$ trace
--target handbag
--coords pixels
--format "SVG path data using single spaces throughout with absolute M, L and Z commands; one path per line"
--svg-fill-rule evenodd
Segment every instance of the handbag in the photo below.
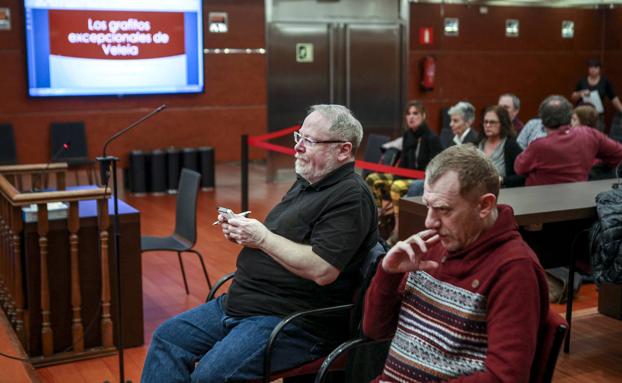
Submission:
M 555 268 L 545 269 L 545 272 L 549 289 L 549 302 L 551 303 L 564 304 L 567 300 L 567 287 L 569 273 L 569 269 L 566 267 L 559 267 Z M 574 274 L 573 298 L 577 295 L 582 283 L 582 276 L 576 272 Z

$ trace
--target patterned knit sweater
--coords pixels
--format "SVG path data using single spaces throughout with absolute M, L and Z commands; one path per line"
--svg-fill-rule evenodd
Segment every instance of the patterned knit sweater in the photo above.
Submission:
M 367 293 L 364 321 L 364 333 L 375 339 L 393 337 L 383 373 L 375 381 L 398 382 L 528 382 L 538 337 L 541 333 L 548 310 L 548 291 L 544 273 L 531 249 L 521 240 L 510 206 L 500 205 L 497 222 L 471 245 L 460 251 L 449 253 L 438 243 L 429 250 L 424 259 L 437 260 L 441 266 L 430 273 L 420 271 L 403 274 L 388 274 L 380 267 Z

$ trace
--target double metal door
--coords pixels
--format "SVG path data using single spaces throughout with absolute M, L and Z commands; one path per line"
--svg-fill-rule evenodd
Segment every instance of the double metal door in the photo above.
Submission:
M 346 23 L 274 22 L 268 24 L 268 127 L 271 132 L 302 122 L 307 108 L 312 104 L 330 103 L 341 104 L 350 108 L 361 122 L 366 134 L 377 132 L 392 135 L 400 131 L 402 99 L 403 26 L 399 23 Z

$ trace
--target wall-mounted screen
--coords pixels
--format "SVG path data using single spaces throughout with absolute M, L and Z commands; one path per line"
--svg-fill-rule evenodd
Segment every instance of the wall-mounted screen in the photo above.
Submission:
M 204 82 L 203 69 L 203 45 L 202 0 L 25 0 L 25 18 L 29 95 L 36 97 L 94 95 L 160 94 L 178 93 L 198 93 L 203 91 Z

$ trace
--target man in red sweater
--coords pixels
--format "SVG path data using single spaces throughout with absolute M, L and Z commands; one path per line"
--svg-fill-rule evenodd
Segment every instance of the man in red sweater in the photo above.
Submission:
M 498 174 L 490 161 L 473 147 L 458 145 L 447 149 L 433 159 L 427 167 L 423 199 L 428 208 L 425 224 L 427 229 L 397 243 L 387 254 L 378 270 L 366 295 L 363 329 L 366 335 L 376 339 L 393 337 L 383 371 L 375 382 L 419 382 L 440 381 L 463 382 L 528 382 L 539 336 L 543 333 L 545 319 L 548 313 L 548 293 L 545 275 L 534 254 L 520 237 L 511 207 L 497 204 L 499 185 Z
M 547 136 L 535 140 L 515 159 L 514 167 L 517 174 L 527 175 L 526 186 L 570 182 L 587 181 L 591 169 L 597 159 L 602 160 L 605 165 L 614 168 L 622 161 L 622 145 L 608 137 L 596 129 L 584 126 L 571 127 L 572 105 L 564 96 L 554 95 L 545 98 L 540 107 L 540 114 Z

